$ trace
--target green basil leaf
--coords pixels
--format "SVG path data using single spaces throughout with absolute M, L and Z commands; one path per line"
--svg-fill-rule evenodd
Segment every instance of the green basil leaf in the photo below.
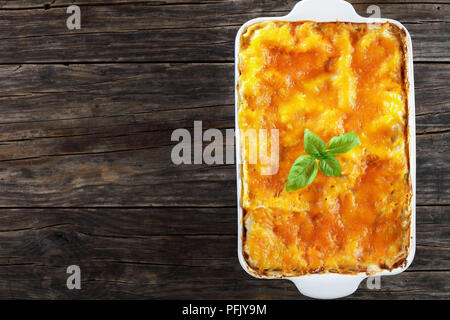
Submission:
M 335 156 L 327 152 L 322 152 L 321 154 L 320 152 L 320 157 L 318 158 L 324 159 L 328 159 L 333 157 Z
M 308 155 L 304 155 L 296 159 L 293 164 L 289 173 L 286 185 L 286 191 L 294 191 L 307 186 L 312 183 L 316 176 L 318 171 L 318 167 L 316 159 Z
M 320 159 L 319 164 L 320 171 L 324 174 L 331 177 L 339 177 L 341 174 L 341 167 L 339 161 L 335 156 L 325 159 Z
M 314 157 L 320 157 L 321 153 L 325 152 L 326 148 L 326 143 L 319 137 L 309 130 L 307 128 L 304 132 L 304 147 L 306 152 L 310 155 Z
M 334 137 L 328 142 L 328 152 L 334 155 L 338 154 L 342 154 L 347 152 L 351 150 L 360 144 L 360 140 L 358 136 L 355 133 L 351 132 L 347 133 L 340 136 Z

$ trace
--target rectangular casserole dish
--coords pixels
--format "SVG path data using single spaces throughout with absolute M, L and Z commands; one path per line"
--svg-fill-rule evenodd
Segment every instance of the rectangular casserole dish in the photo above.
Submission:
M 298 276 L 288 276 L 257 273 L 248 263 L 244 256 L 243 242 L 245 236 L 244 231 L 242 197 L 242 166 L 240 138 L 241 134 L 239 126 L 239 96 L 237 88 L 240 76 L 238 66 L 241 35 L 249 26 L 266 21 L 282 21 L 299 22 L 303 21 L 326 22 L 375 23 L 383 23 L 388 22 L 400 28 L 404 34 L 405 56 L 407 108 L 408 116 L 407 131 L 410 181 L 412 190 L 410 205 L 411 215 L 410 213 L 409 245 L 405 262 L 399 267 L 390 270 L 386 270 L 376 273 L 376 275 L 395 275 L 405 270 L 412 262 L 415 251 L 415 178 L 416 171 L 415 157 L 415 120 L 413 67 L 411 39 L 408 32 L 401 24 L 394 20 L 377 18 L 364 18 L 358 15 L 350 4 L 341 0 L 303 0 L 297 4 L 287 16 L 276 18 L 271 17 L 254 19 L 244 24 L 239 30 L 236 38 L 235 57 L 235 90 L 236 103 L 235 107 L 236 123 L 237 187 L 238 209 L 238 252 L 239 260 L 244 270 L 254 277 L 266 279 L 290 279 L 304 295 L 317 298 L 336 298 L 345 296 L 354 292 L 362 280 L 369 276 L 365 272 L 351 274 L 333 273 L 317 273 Z

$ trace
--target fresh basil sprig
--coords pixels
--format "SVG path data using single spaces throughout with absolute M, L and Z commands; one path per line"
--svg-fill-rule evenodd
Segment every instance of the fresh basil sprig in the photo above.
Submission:
M 353 132 L 334 137 L 328 142 L 328 148 L 323 140 L 308 129 L 304 130 L 304 147 L 308 155 L 301 156 L 294 161 L 288 176 L 286 187 L 286 191 L 294 191 L 307 186 L 312 183 L 317 175 L 319 167 L 322 173 L 331 177 L 339 177 L 341 174 L 341 167 L 339 161 L 335 156 L 336 155 L 345 153 L 351 150 L 360 144 L 360 138 Z M 320 162 L 317 164 L 317 159 Z

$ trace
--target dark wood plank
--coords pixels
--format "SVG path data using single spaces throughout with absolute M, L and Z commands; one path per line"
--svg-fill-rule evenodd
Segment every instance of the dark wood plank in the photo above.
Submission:
M 24 65 L 0 66 L 0 76 L 2 87 L 0 95 L 1 121 L 2 126 L 15 125 L 22 126 L 22 130 L 33 129 L 16 135 L 16 129 L 9 127 L 1 132 L 2 140 L 26 138 L 56 136 L 44 128 L 52 130 L 59 128 L 62 135 L 71 134 L 63 128 L 74 128 L 78 134 L 86 134 L 113 124 L 127 125 L 132 124 L 138 127 L 150 121 L 152 130 L 171 129 L 188 124 L 183 118 L 187 109 L 196 114 L 197 119 L 208 118 L 216 125 L 221 121 L 232 122 L 234 115 L 233 108 L 234 100 L 233 81 L 234 75 L 233 64 L 218 64 L 117 64 L 95 65 Z M 84 124 L 78 130 L 72 121 L 82 121 Z M 218 113 L 212 114 L 204 112 L 213 108 Z M 224 107 L 232 111 L 224 115 Z M 31 128 L 33 122 L 40 122 L 36 127 Z M 192 117 L 189 121 L 192 126 Z
M 36 0 L 0 0 L 0 9 L 16 9 L 39 8 L 55 8 L 63 6 L 68 6 L 74 4 L 82 6 L 91 5 L 111 5 L 141 3 L 155 5 L 189 5 L 204 4 L 210 2 L 225 2 L 230 0 L 202 0 L 193 2 L 190 0 L 60 0 L 56 1 Z M 290 3 L 295 4 L 296 1 L 288 0 Z M 425 0 L 423 2 L 432 1 L 430 0 Z
M 119 237 L 130 238 L 168 236 L 206 236 L 210 235 L 235 236 L 237 232 L 237 209 L 232 207 L 228 208 L 166 208 L 38 208 L 3 209 L 0 218 L 0 234 L 9 235 L 15 233 L 26 235 L 48 229 L 66 228 L 75 232 L 90 234 L 96 234 L 106 237 Z M 442 210 L 432 207 L 424 217 L 424 221 L 436 223 L 448 223 Z M 40 242 L 34 245 L 40 247 Z M 425 213 L 425 209 L 420 209 Z
M 286 14 L 293 7 L 294 1 L 270 1 L 241 0 L 237 1 L 221 1 L 189 2 L 185 3 L 137 2 L 106 5 L 90 5 L 82 6 L 82 30 L 67 30 L 66 23 L 67 16 L 66 5 L 59 4 L 43 11 L 40 6 L 27 9 L 17 9 L 7 6 L 8 9 L 0 10 L 0 39 L 3 47 L 0 53 L 0 63 L 84 62 L 153 61 L 233 61 L 234 38 L 239 26 L 251 18 L 262 16 L 280 16 Z M 380 3 L 381 12 L 383 17 L 396 19 L 404 23 L 411 32 L 414 43 L 414 56 L 417 61 L 450 61 L 448 35 L 450 31 L 449 17 L 450 4 L 416 3 Z M 355 4 L 356 10 L 362 15 L 368 16 L 367 8 L 371 3 Z M 15 5 L 27 5 L 19 1 Z
M 218 298 L 241 299 L 267 299 L 271 298 L 292 299 L 302 298 L 291 283 L 284 281 L 269 281 L 253 279 L 242 270 L 237 260 L 236 218 L 236 208 L 164 208 L 130 209 L 24 209 L 3 209 L 0 218 L 0 288 L 0 298 L 192 298 L 194 293 L 196 299 Z M 449 207 L 417 207 L 417 251 L 414 263 L 405 274 L 382 279 L 381 290 L 368 290 L 364 281 L 353 299 L 368 298 L 449 298 L 448 280 L 450 265 L 450 249 L 449 234 L 450 222 Z M 78 264 L 82 270 L 82 291 L 68 291 L 65 286 L 67 265 Z
M 194 120 L 203 120 L 203 128 L 234 128 L 233 64 L 229 63 L 200 64 L 162 64 L 42 65 L 0 66 L 0 79 L 3 87 L 0 108 L 2 116 L 0 130 L 0 160 L 2 164 L 0 171 L 0 206 L 233 206 L 235 202 L 235 166 L 227 165 L 212 166 L 200 165 L 174 166 L 170 158 L 172 146 L 176 143 L 170 141 L 172 130 L 179 128 L 192 128 Z M 449 183 L 450 168 L 446 156 L 449 151 L 448 137 L 449 85 L 450 64 L 417 64 L 416 68 L 417 108 L 417 155 L 418 169 L 417 196 L 419 204 L 450 204 Z
M 450 206 L 439 206 L 435 207 L 423 206 L 416 207 L 416 253 L 414 261 L 409 270 L 414 272 L 419 271 L 436 270 L 434 271 L 450 270 Z
M 263 280 L 253 279 L 240 269 L 237 261 L 231 266 L 226 268 L 158 265 L 153 265 L 113 262 L 99 262 L 80 265 L 82 271 L 81 290 L 67 290 L 65 286 L 67 277 L 65 265 L 49 268 L 34 264 L 30 273 L 30 266 L 16 265 L 8 266 L 0 266 L 0 287 L 4 288 L 0 293 L 0 298 L 33 299 L 199 299 L 228 299 L 232 300 L 241 299 L 296 299 L 301 300 L 307 298 L 300 294 L 292 283 L 286 280 Z M 381 278 L 381 290 L 368 290 L 365 279 L 360 285 L 359 289 L 352 295 L 344 299 L 449 299 L 450 288 L 448 279 L 450 272 L 446 271 L 422 271 L 418 272 L 405 272 L 399 275 Z
M 230 0 L 198 0 L 194 2 L 190 0 L 59 0 L 57 2 L 49 2 L 45 0 L 0 0 L 0 9 L 15 9 L 38 8 L 52 8 L 74 4 L 81 5 L 111 5 L 135 3 L 145 3 L 155 5 L 189 5 L 206 4 L 212 2 L 230 2 Z M 396 3 L 431 3 L 433 4 L 446 3 L 446 1 L 432 0 L 395 0 Z M 348 2 L 355 4 L 383 4 L 383 0 L 349 0 Z M 292 7 L 300 0 L 288 0 L 283 2 L 284 5 Z M 258 2 L 270 2 L 266 0 Z M 256 0 L 252 1 L 256 3 Z

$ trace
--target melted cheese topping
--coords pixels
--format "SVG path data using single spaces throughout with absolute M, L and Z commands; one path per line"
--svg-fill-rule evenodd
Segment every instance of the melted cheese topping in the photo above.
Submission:
M 318 272 L 370 272 L 394 268 L 405 261 L 409 244 L 411 186 L 409 172 L 407 136 L 407 97 L 402 34 L 396 26 L 389 24 L 369 24 L 297 22 L 278 22 L 270 21 L 251 25 L 242 35 L 239 56 L 239 126 L 241 132 L 251 129 L 279 129 L 279 170 L 274 176 L 262 174 L 263 165 L 249 162 L 250 146 L 242 137 L 242 203 L 245 213 L 244 251 L 248 264 L 260 274 L 277 273 L 284 275 L 295 275 Z M 347 132 L 354 132 L 360 136 L 361 145 L 346 154 L 338 155 L 342 168 L 342 176 L 337 178 L 328 177 L 319 172 L 314 182 L 307 187 L 294 192 L 286 192 L 285 185 L 291 165 L 297 157 L 304 155 L 303 136 L 305 129 L 310 129 L 325 141 Z

